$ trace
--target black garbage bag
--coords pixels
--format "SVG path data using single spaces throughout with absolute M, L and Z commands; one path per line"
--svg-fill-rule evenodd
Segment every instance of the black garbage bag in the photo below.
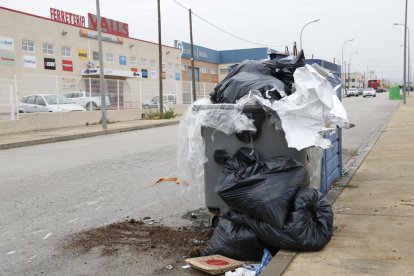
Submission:
M 285 225 L 280 228 L 250 216 L 230 210 L 226 212 L 223 216 L 232 221 L 246 226 L 253 230 L 261 241 L 267 246 L 278 247 L 276 248 L 303 251 L 312 251 L 321 250 L 331 239 L 333 228 L 333 213 L 332 208 L 327 199 L 326 196 L 316 190 L 307 188 L 301 188 L 298 192 L 293 202 L 293 206 Z
M 256 90 L 260 92 L 262 96 L 271 100 L 279 100 L 285 92 L 279 93 L 284 90 L 284 84 L 276 78 L 276 60 L 262 60 L 258 61 L 252 60 L 246 60 L 232 69 L 230 73 L 214 88 L 214 92 L 210 94 L 210 98 L 213 103 L 234 103 L 239 99 L 246 95 L 252 90 Z
M 229 207 L 249 215 L 259 220 L 280 228 L 284 225 L 286 217 L 291 207 L 291 203 L 296 193 L 304 182 L 306 175 L 306 170 L 301 163 L 293 159 L 288 159 L 284 157 L 277 157 L 269 159 L 265 161 L 260 161 L 257 150 L 246 147 L 241 147 L 233 156 L 228 159 L 218 180 L 215 190 L 218 194 Z
M 279 80 L 273 76 L 256 74 L 247 72 L 241 72 L 226 81 L 221 83 L 221 88 L 211 97 L 212 103 L 234 103 L 241 98 L 246 95 L 253 90 L 259 91 L 262 95 L 264 97 L 272 101 L 274 100 L 278 100 L 282 98 L 280 91 L 284 91 L 284 84 Z
M 220 217 L 218 226 L 217 226 L 209 243 L 206 248 L 202 250 L 201 254 L 204 256 L 219 254 L 233 259 L 245 261 L 259 261 L 262 257 L 264 247 L 263 243 L 259 240 L 254 232 L 247 227 L 233 222 L 222 217 Z
M 280 59 L 276 61 L 276 72 L 275 76 L 284 83 L 284 90 L 287 95 L 289 95 L 293 92 L 292 90 L 294 82 L 294 78 L 293 75 L 296 69 L 297 68 L 305 66 L 305 58 L 303 50 L 301 50 L 299 54 L 293 59 L 286 58 Z

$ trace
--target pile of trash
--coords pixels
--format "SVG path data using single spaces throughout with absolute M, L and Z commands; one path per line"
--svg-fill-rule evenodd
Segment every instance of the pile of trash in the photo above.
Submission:
M 217 254 L 240 260 L 261 260 L 264 248 L 272 252 L 279 249 L 284 249 L 304 251 L 313 251 L 322 249 L 330 240 L 333 228 L 333 212 L 331 206 L 324 195 L 316 190 L 301 186 L 306 175 L 306 170 L 302 164 L 296 160 L 283 157 L 277 157 L 263 161 L 259 160 L 257 151 L 251 148 L 245 147 L 235 153 L 227 162 L 218 182 L 215 190 L 229 208 L 223 211 L 217 227 L 209 244 L 202 253 L 205 256 Z
M 288 148 L 307 150 L 308 162 L 320 166 L 322 149 L 328 149 L 332 142 L 324 137 L 325 133 L 334 132 L 337 127 L 346 128 L 350 127 L 345 109 L 336 94 L 341 86 L 341 80 L 330 72 L 317 65 L 306 65 L 302 50 L 298 56 L 277 60 L 244 61 L 230 71 L 226 78 L 218 84 L 210 95 L 210 100 L 202 99 L 195 102 L 187 111 L 180 122 L 177 153 L 179 177 L 187 186 L 200 188 L 212 183 L 204 183 L 204 164 L 208 161 L 205 152 L 205 142 L 201 134 L 201 128 L 208 127 L 228 135 L 248 131 L 252 133 L 259 131 L 253 119 L 248 117 L 243 111 L 245 106 L 260 106 L 265 111 L 267 120 L 272 122 L 275 129 L 284 131 Z M 222 255 L 233 259 L 254 261 L 261 260 L 264 252 L 274 253 L 281 249 L 304 251 L 313 251 L 322 249 L 331 239 L 333 227 L 333 210 L 326 197 L 318 191 L 319 184 L 309 187 L 309 178 L 320 178 L 320 170 L 314 168 L 309 176 L 308 164 L 304 164 L 295 159 L 282 156 L 277 156 L 261 161 L 258 150 L 254 148 L 252 134 L 252 142 L 240 148 L 227 159 L 215 186 L 214 192 L 224 201 L 228 208 L 222 209 L 218 225 L 209 244 L 202 252 L 203 256 Z M 275 140 L 273 147 L 279 146 Z

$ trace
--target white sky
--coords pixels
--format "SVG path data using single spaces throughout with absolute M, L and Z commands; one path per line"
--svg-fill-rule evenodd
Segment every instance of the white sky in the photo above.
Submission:
M 300 31 L 305 24 L 315 19 L 320 19 L 320 22 L 310 24 L 304 29 L 302 37 L 304 51 L 307 58 L 318 58 L 333 62 L 340 63 L 343 42 L 353 37 L 354 41 L 346 44 L 344 48 L 344 60 L 348 62 L 352 52 L 359 51 L 352 55 L 351 71 L 366 71 L 368 62 L 370 71 L 375 70 L 377 77 L 401 82 L 403 71 L 403 26 L 394 26 L 393 22 L 404 23 L 405 0 L 254 0 L 176 0 L 186 7 L 191 8 L 193 12 L 226 31 L 251 41 L 283 51 L 285 47 L 271 47 L 281 45 L 288 45 L 290 50 L 294 40 L 299 47 Z M 158 42 L 157 25 L 157 0 L 149 0 L 130 1 L 124 0 L 100 0 L 102 16 L 129 24 L 130 36 L 136 38 L 154 42 Z M 96 14 L 96 0 L 0 0 L 0 5 L 9 8 L 50 18 L 49 11 L 50 7 L 85 16 L 88 12 Z M 162 34 L 162 44 L 173 46 L 175 39 L 190 42 L 188 12 L 172 0 L 161 0 Z M 193 35 L 195 44 L 217 50 L 263 47 L 242 41 L 217 30 L 193 15 Z M 411 44 L 413 44 L 414 24 L 410 18 L 414 18 L 414 3 L 409 3 L 408 12 L 408 28 L 412 31 Z M 411 61 L 414 60 L 412 50 Z

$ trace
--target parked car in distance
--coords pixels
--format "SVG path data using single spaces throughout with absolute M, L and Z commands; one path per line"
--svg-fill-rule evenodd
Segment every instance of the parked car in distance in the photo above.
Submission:
M 370 87 L 366 87 L 363 92 L 363 97 L 372 96 L 372 97 L 376 97 L 376 91 L 375 89 Z
M 355 96 L 358 97 L 358 92 L 357 88 L 349 88 L 347 92 L 347 97 Z
M 144 101 L 142 105 L 143 108 L 158 108 L 159 104 L 159 96 L 155 96 L 150 100 Z M 176 98 L 174 94 L 164 94 L 163 97 L 163 104 L 176 104 Z
M 18 112 L 21 113 L 47 112 L 60 112 L 83 111 L 87 111 L 81 106 L 73 103 L 67 98 L 65 96 L 59 95 L 59 97 L 55 94 L 32 94 L 34 95 L 29 95 L 22 98 L 18 105 Z
M 378 93 L 386 92 L 386 91 L 385 87 L 378 87 L 376 90 L 377 94 Z
M 360 87 L 357 88 L 358 94 L 359 95 L 363 95 L 364 88 Z
M 72 103 L 77 104 L 83 107 L 88 110 L 94 110 L 101 109 L 102 106 L 101 101 L 101 97 L 99 96 L 91 96 L 90 92 L 84 91 L 76 91 L 78 92 L 73 92 L 65 94 L 65 95 Z M 105 99 L 106 106 L 107 108 L 111 106 L 110 100 L 108 96 L 106 96 Z

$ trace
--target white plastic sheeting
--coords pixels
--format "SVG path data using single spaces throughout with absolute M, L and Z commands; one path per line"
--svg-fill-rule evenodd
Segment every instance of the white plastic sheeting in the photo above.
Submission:
M 208 100 L 204 99 L 196 101 L 186 112 L 180 122 L 179 128 L 177 153 L 179 177 L 184 183 L 201 187 L 204 183 L 204 164 L 207 160 L 205 156 L 205 147 L 201 132 L 201 126 L 212 127 L 229 135 L 233 133 L 248 130 L 256 130 L 252 120 L 242 113 L 243 105 L 248 104 L 261 104 L 266 111 L 275 114 L 280 118 L 282 127 L 289 147 L 299 150 L 315 146 L 325 149 L 330 146 L 331 142 L 323 137 L 323 132 L 334 131 L 337 127 L 349 127 L 346 111 L 335 92 L 340 86 L 340 82 L 318 65 L 308 65 L 296 69 L 294 76 L 296 92 L 272 103 L 254 91 L 245 96 L 235 104 L 221 105 L 223 108 L 209 108 L 212 103 Z M 318 172 L 317 168 L 313 168 L 314 172 Z
M 205 146 L 204 141 L 201 135 L 201 127 L 206 126 L 211 127 L 228 135 L 246 130 L 256 131 L 253 121 L 244 114 L 242 112 L 243 107 L 249 99 L 245 98 L 236 104 L 221 104 L 219 108 L 210 109 L 212 104 L 210 100 L 204 99 L 198 100 L 191 105 L 184 114 L 180 122 L 178 132 L 177 160 L 178 170 L 178 177 L 184 184 L 199 185 L 201 186 L 204 182 L 204 171 L 203 166 L 207 159 L 205 156 Z

